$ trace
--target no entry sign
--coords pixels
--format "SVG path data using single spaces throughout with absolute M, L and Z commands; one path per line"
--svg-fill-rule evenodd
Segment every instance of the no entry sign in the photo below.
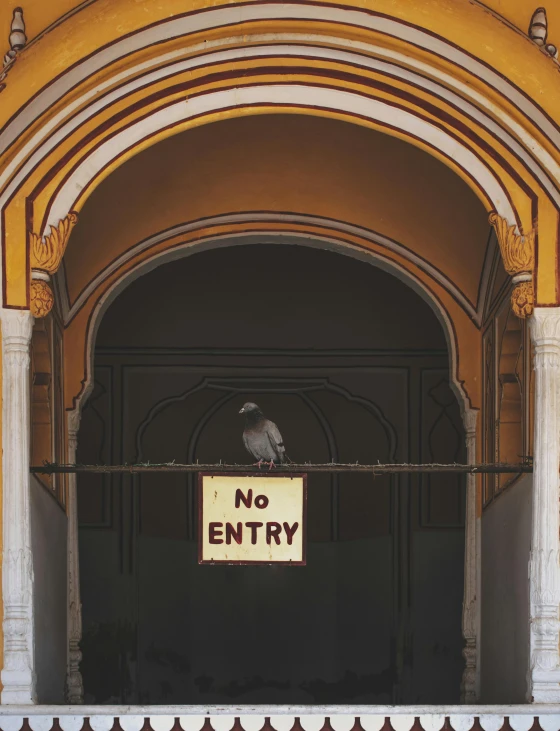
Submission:
M 277 475 L 240 474 L 222 475 L 199 474 L 199 564 L 278 564 L 305 565 L 306 523 L 306 475 L 277 474 Z

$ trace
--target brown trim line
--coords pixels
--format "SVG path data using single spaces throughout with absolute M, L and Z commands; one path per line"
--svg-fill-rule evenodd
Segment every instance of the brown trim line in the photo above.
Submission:
M 537 285 L 539 265 L 539 240 L 538 217 L 538 198 L 537 201 L 532 201 L 531 212 L 532 218 L 532 222 L 535 227 L 534 250 L 535 258 L 533 276 L 533 288 L 534 294 L 538 295 L 538 289 Z M 520 225 L 519 227 L 519 232 L 524 233 Z
M 6 251 L 7 251 L 5 235 L 6 230 L 5 217 L 5 210 L 4 208 L 0 210 L 1 222 L 1 243 L 2 253 L 1 251 L 2 259 L 2 285 L 3 303 L 3 307 L 7 307 L 7 300 L 6 295 L 7 291 L 6 258 Z
M 558 219 L 557 239 L 556 254 L 556 274 L 555 293 L 555 297 L 556 303 L 560 302 L 560 269 L 559 265 L 560 259 L 560 211 L 557 211 Z
M 30 301 L 31 293 L 30 289 L 31 269 L 31 233 L 33 229 L 33 203 L 29 197 L 25 199 L 25 218 L 26 222 L 25 241 L 26 270 L 27 276 L 27 281 L 26 285 L 27 293 L 27 302 L 29 308 L 30 306 Z

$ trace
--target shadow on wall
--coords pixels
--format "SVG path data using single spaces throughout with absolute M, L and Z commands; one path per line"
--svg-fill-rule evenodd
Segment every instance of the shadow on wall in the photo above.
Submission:
M 62 507 L 48 489 L 33 476 L 31 476 L 31 526 L 35 592 L 35 654 L 38 702 L 42 704 L 60 704 L 65 702 L 67 631 L 67 517 Z
M 374 486 L 369 475 L 310 475 L 308 498 L 308 562 L 306 567 L 200 566 L 197 559 L 197 502 L 194 479 L 177 474 L 113 478 L 101 475 L 79 475 L 80 561 L 84 627 L 82 668 L 87 702 L 106 703 L 458 703 L 462 668 L 461 605 L 463 592 L 464 480 L 451 477 L 376 478 Z M 334 252 L 294 245 L 255 244 L 216 249 L 162 265 L 129 285 L 111 305 L 100 325 L 95 352 L 95 388 L 82 414 L 77 462 L 106 463 L 184 461 L 246 463 L 239 407 L 254 400 L 279 424 L 294 462 L 463 462 L 464 438 L 458 404 L 449 386 L 449 364 L 444 333 L 432 309 L 411 289 L 389 273 Z
M 529 593 L 528 570 L 531 528 L 532 475 L 526 475 L 505 491 L 482 513 L 482 604 L 481 653 L 481 702 L 491 704 L 526 703 L 526 677 L 529 665 Z

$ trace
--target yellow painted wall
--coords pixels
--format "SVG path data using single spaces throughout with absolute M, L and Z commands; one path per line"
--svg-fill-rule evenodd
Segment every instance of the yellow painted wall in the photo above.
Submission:
M 501 16 L 521 30 L 523 33 L 527 33 L 532 15 L 538 6 L 544 6 L 547 12 L 549 32 L 548 41 L 560 47 L 560 3 L 556 0 L 541 3 L 530 0 L 488 0 L 480 4 L 485 6 Z
M 92 4 L 95 0 L 39 0 L 28 0 L 24 6 L 24 14 L 28 39 L 30 41 L 65 16 L 77 12 L 82 8 Z M 489 0 L 475 4 L 487 8 L 502 17 L 525 33 L 527 32 L 531 17 L 538 4 L 532 0 Z M 549 24 L 549 41 L 560 46 L 560 4 L 555 0 L 545 3 Z M 13 9 L 17 6 L 17 2 L 10 3 L 5 0 L 0 5 L 0 28 L 4 29 L 9 28 L 12 16 Z M 7 38 L 7 32 L 1 32 L 0 37 Z M 467 4 L 470 0 L 455 0 Z M 400 0 L 406 4 L 414 0 Z M 164 4 L 163 0 L 157 4 Z
M 10 27 L 13 11 L 18 5 L 23 7 L 28 43 L 67 14 L 77 10 L 81 7 L 91 4 L 92 0 L 50 0 L 46 2 L 42 0 L 31 0 L 23 4 L 3 0 L 0 4 L 0 28 L 5 29 Z M 1 38 L 6 41 L 9 33 L 2 31 Z
M 65 255 L 66 275 L 71 303 L 98 272 L 122 252 L 151 235 L 178 224 L 220 214 L 259 211 L 292 212 L 331 218 L 368 228 L 403 244 L 446 274 L 475 305 L 489 228 L 486 211 L 469 187 L 447 167 L 412 145 L 364 128 L 329 119 L 291 115 L 265 115 L 225 121 L 187 131 L 142 152 L 114 172 L 94 192 L 82 210 Z
M 211 124 L 182 133 L 142 152 L 117 169 L 94 191 L 82 210 L 66 251 L 64 262 L 70 304 L 74 303 L 85 287 L 114 260 L 144 239 L 183 223 L 224 214 L 257 211 L 314 215 L 364 227 L 387 236 L 423 257 L 455 283 L 472 302 L 476 303 L 479 281 L 490 228 L 483 205 L 467 185 L 447 167 L 418 148 L 366 128 L 324 118 L 278 114 L 240 118 Z M 479 403 L 480 336 L 477 326 L 444 289 L 432 281 L 438 297 L 444 300 L 461 342 L 461 378 L 469 381 L 468 391 L 474 405 Z M 85 337 L 93 307 L 108 283 L 91 295 L 65 332 L 66 408 L 71 408 L 83 385 Z M 160 244 L 125 265 L 125 269 L 161 251 L 195 238 L 182 235 Z M 399 265 L 410 267 L 402 256 L 393 257 Z

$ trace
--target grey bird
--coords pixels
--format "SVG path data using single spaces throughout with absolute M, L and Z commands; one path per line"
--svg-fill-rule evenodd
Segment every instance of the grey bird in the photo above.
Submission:
M 283 440 L 277 425 L 265 417 L 260 408 L 255 403 L 247 402 L 238 413 L 245 415 L 245 426 L 243 434 L 244 446 L 252 457 L 259 461 L 254 464 L 259 467 L 264 463 L 269 464 L 269 470 L 277 463 L 284 463 L 286 459 Z

